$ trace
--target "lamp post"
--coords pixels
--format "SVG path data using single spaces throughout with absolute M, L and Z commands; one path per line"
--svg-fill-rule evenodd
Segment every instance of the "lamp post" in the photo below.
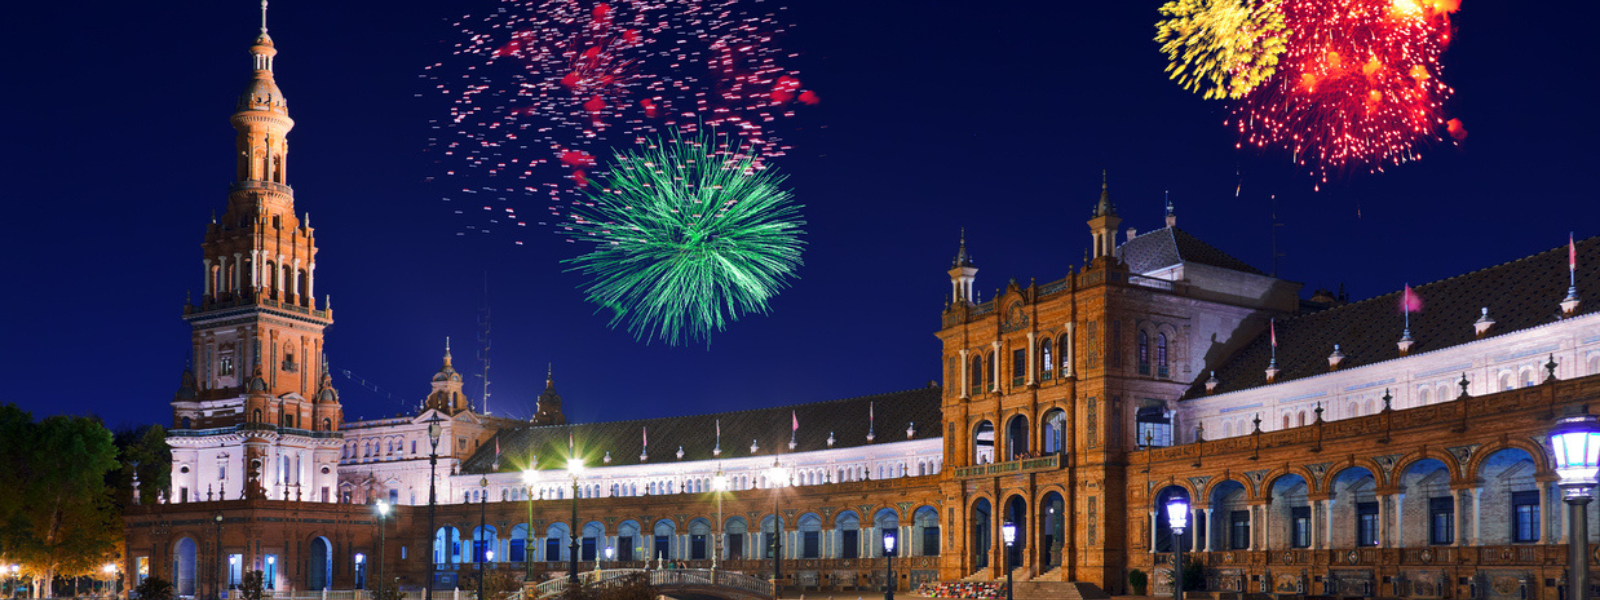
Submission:
M 380 546 L 378 556 L 378 588 L 380 600 L 383 597 L 383 593 L 384 583 L 386 583 L 384 566 L 386 561 L 385 545 L 386 537 L 386 519 L 390 509 L 390 505 L 384 500 L 379 500 L 377 504 L 377 511 L 379 515 L 380 541 Z
M 474 560 L 477 564 L 478 600 L 483 600 L 484 578 L 483 573 L 485 560 L 487 556 L 487 545 L 483 538 L 486 531 L 486 509 L 488 480 L 484 475 L 480 480 L 480 525 L 474 535 Z
M 537 472 L 533 467 L 538 463 L 535 456 L 530 462 L 529 467 L 522 472 L 522 478 L 525 485 L 525 492 L 527 508 L 527 519 L 524 534 L 525 582 L 533 582 L 533 578 L 531 537 L 533 521 L 533 500 L 534 494 L 533 487 L 537 479 Z
M 1006 600 L 1013 600 L 1013 596 L 1012 549 L 1015 543 L 1016 531 L 1016 524 L 1010 521 L 1005 521 L 1002 527 L 1003 539 L 1006 548 L 1004 565 L 1006 573 Z
M 577 513 L 577 503 L 579 492 L 579 477 L 584 468 L 583 459 L 576 457 L 571 457 L 568 461 L 568 470 L 571 476 L 573 493 L 571 521 L 572 525 L 570 551 L 569 584 L 579 584 L 578 563 L 580 547 L 579 538 L 580 534 Z
M 892 565 L 896 544 L 896 533 L 892 530 L 884 531 L 883 540 L 883 551 L 887 560 L 886 567 L 886 576 L 887 584 L 885 588 L 884 597 L 885 600 L 894 600 L 894 596 L 897 580 Z
M 781 487 L 788 484 L 788 471 L 782 467 L 779 461 L 775 458 L 773 465 L 768 471 L 768 480 L 773 489 L 773 508 L 774 526 L 771 538 L 774 596 L 776 597 L 779 589 L 781 574 L 781 551 L 782 547 L 781 534 L 781 518 L 778 505 Z
M 424 600 L 432 600 L 434 561 L 433 550 L 438 534 L 435 528 L 436 498 L 437 447 L 442 433 L 441 420 L 436 413 L 428 422 L 428 434 L 430 441 L 430 462 L 428 529 L 428 533 L 430 537 L 429 552 L 419 554 L 425 555 L 426 572 L 426 579 L 424 589 Z
M 605 558 L 607 562 L 611 562 L 613 560 L 615 549 L 613 546 L 607 546 L 605 549 Z M 597 564 L 597 571 L 599 570 Z
M 9 573 L 11 582 L 11 596 L 15 598 L 18 594 L 19 580 L 19 574 L 20 566 L 16 564 L 11 564 L 4 572 Z
M 222 553 L 221 527 L 224 517 L 220 512 L 214 515 L 215 531 L 215 549 L 218 567 L 219 570 L 223 568 L 224 563 L 220 560 Z M 213 584 L 213 597 L 220 599 L 221 595 L 220 593 L 221 583 L 220 575 L 214 571 L 213 576 L 214 580 Z
M 727 488 L 728 481 L 721 471 L 719 463 L 718 470 L 712 480 L 713 493 L 716 497 L 717 513 L 717 522 L 713 542 L 712 567 L 713 575 L 718 567 L 721 551 L 723 531 L 723 520 L 722 499 L 723 493 Z
M 116 565 L 113 563 L 107 563 L 103 568 L 103 570 L 106 575 L 106 594 L 104 595 L 110 596 L 114 595 L 115 589 L 115 585 Z
M 1190 507 L 1187 501 L 1182 498 L 1175 498 L 1167 503 L 1166 508 L 1171 534 L 1171 541 L 1173 548 L 1173 562 L 1174 600 L 1183 600 L 1183 568 L 1181 536 L 1186 528 Z
M 1600 467 L 1600 423 L 1594 416 L 1585 414 L 1560 420 L 1550 434 L 1551 443 L 1555 456 L 1555 468 L 1569 513 L 1568 526 L 1569 553 L 1568 574 L 1568 600 L 1586 600 L 1589 596 L 1589 582 L 1587 562 L 1588 534 L 1586 505 L 1592 500 Z

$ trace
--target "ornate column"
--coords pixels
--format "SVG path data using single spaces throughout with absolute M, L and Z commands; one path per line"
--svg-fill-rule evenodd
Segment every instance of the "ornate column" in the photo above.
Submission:
M 1472 543 L 1476 545 L 1482 545 L 1481 532 L 1481 497 L 1482 487 L 1475 487 L 1470 490 L 1472 497 L 1471 503 L 1472 505 Z
M 1394 495 L 1395 499 L 1395 505 L 1393 527 L 1395 532 L 1394 539 L 1394 548 L 1404 548 L 1405 523 L 1403 514 L 1404 512 L 1405 493 L 1398 493 Z
M 1066 328 L 1067 333 L 1066 335 L 1067 343 L 1063 345 L 1065 346 L 1065 367 L 1062 371 L 1062 377 L 1070 377 L 1075 375 L 1074 367 L 1075 363 L 1075 322 L 1068 322 Z
M 1037 370 L 1035 362 L 1036 333 L 1030 330 L 1027 335 L 1028 342 L 1027 355 L 1027 365 L 1026 384 L 1031 386 L 1035 384 L 1035 371 Z
M 1150 521 L 1149 534 L 1149 553 L 1154 554 L 1157 550 L 1157 517 L 1158 519 L 1157 511 L 1152 510 L 1148 512 Z
M 1204 509 L 1205 517 L 1205 530 L 1204 551 L 1209 552 L 1213 550 L 1212 541 L 1214 534 L 1213 508 L 1208 506 Z
M 991 393 L 997 393 L 1000 391 L 1000 369 L 997 368 L 1001 363 L 1001 342 L 993 340 L 992 345 L 991 364 L 989 365 L 992 382 L 992 386 Z M 997 423 L 997 439 L 999 438 L 1000 424 Z
M 1309 506 L 1308 541 L 1311 549 L 1316 550 L 1322 549 L 1322 540 L 1318 538 L 1317 533 L 1322 520 L 1320 512 L 1322 500 L 1309 500 Z
M 233 256 L 235 265 L 231 283 L 232 289 L 229 291 L 237 292 L 241 290 L 242 286 L 242 253 L 235 252 Z
M 1466 490 L 1451 490 L 1451 496 L 1453 508 L 1452 517 L 1456 526 L 1456 534 L 1452 542 L 1453 546 L 1460 547 L 1464 545 L 1463 541 L 1464 537 L 1462 530 L 1466 528 L 1459 526 L 1463 521 L 1463 515 L 1462 496 Z
M 213 281 L 211 270 L 211 259 L 203 259 L 203 271 L 204 275 L 202 293 L 202 297 L 207 296 L 212 294 L 211 290 Z
M 970 387 L 969 376 L 970 378 L 970 365 L 968 361 L 968 350 L 962 348 L 959 353 L 961 363 L 960 367 L 961 379 L 961 385 L 958 389 L 958 397 L 965 399 L 970 397 L 969 393 Z
M 307 273 L 306 305 L 315 309 L 314 281 L 315 261 L 308 263 Z
M 1555 536 L 1551 527 L 1552 522 L 1548 499 L 1549 495 L 1549 483 L 1545 481 L 1535 481 L 1539 494 L 1539 511 L 1540 517 L 1539 544 L 1550 545 L 1555 543 Z

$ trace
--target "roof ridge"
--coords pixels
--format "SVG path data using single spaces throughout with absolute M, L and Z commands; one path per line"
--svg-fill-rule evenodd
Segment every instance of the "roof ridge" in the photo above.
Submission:
M 915 388 L 829 400 L 806 402 L 773 406 L 704 413 L 675 415 L 659 417 L 578 423 L 571 422 L 561 425 L 531 425 L 520 429 L 525 430 L 530 430 L 550 428 L 573 427 L 583 425 L 607 425 L 657 421 L 668 419 L 677 419 L 741 414 L 769 410 L 778 410 L 805 406 L 840 403 L 880 397 L 904 394 L 933 389 L 934 387 L 923 386 Z

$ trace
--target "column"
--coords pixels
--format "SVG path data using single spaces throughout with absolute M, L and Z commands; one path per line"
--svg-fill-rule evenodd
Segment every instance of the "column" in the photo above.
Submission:
M 1157 552 L 1157 523 L 1158 513 L 1154 509 L 1148 512 L 1150 520 L 1149 535 L 1149 552 L 1153 554 Z
M 298 274 L 300 270 L 300 258 L 297 257 L 293 259 L 292 268 L 289 273 L 289 289 L 293 295 L 293 302 L 298 304 L 303 302 L 304 294 L 305 290 L 299 288 L 299 279 Z
M 989 365 L 992 378 L 992 387 L 991 392 L 1000 392 L 1000 369 L 998 368 L 1002 362 L 1001 351 L 1001 343 L 995 340 L 992 344 L 992 363 Z M 1000 428 L 1000 424 L 997 424 L 997 439 L 999 438 Z
M 1395 533 L 1394 540 L 1394 547 L 1399 548 L 1404 548 L 1404 537 L 1405 533 L 1404 526 L 1405 523 L 1403 514 L 1405 494 L 1402 493 L 1393 495 L 1396 499 L 1394 512 L 1395 516 L 1393 524 Z
M 219 295 L 227 291 L 228 281 L 227 261 L 228 259 L 227 255 L 222 255 L 218 257 L 218 270 L 214 285 L 215 287 L 214 293 Z
M 1035 362 L 1035 349 L 1036 343 L 1035 339 L 1036 335 L 1034 331 L 1029 331 L 1027 335 L 1028 342 L 1027 357 L 1027 369 L 1026 382 L 1029 386 L 1035 384 L 1035 371 L 1037 370 Z
M 1214 536 L 1213 508 L 1209 507 L 1204 508 L 1205 530 L 1204 551 L 1208 552 L 1212 551 L 1212 540 Z
M 1075 322 L 1067 322 L 1066 333 L 1067 342 L 1064 346 L 1065 362 L 1065 367 L 1062 371 L 1062 377 L 1069 377 L 1074 375 L 1075 355 Z
M 1316 550 L 1322 549 L 1322 540 L 1318 538 L 1317 533 L 1322 522 L 1321 509 L 1321 500 L 1311 500 L 1309 503 L 1309 522 L 1308 539 L 1311 549 Z
M 250 284 L 252 288 L 257 288 L 261 287 L 260 267 L 260 250 L 256 249 L 251 250 L 252 261 L 250 265 Z
M 232 289 L 229 291 L 239 291 L 242 287 L 242 253 L 234 253 L 235 266 L 231 283 Z
M 1247 540 L 1248 545 L 1247 550 L 1253 551 L 1257 549 L 1255 541 L 1258 533 L 1256 514 L 1256 506 L 1252 505 L 1247 505 L 1247 525 L 1249 533 Z
M 276 285 L 275 287 L 281 294 L 273 299 L 281 301 L 287 295 L 283 279 L 283 254 L 277 256 L 276 266 L 273 275 Z
M 1451 490 L 1451 496 L 1453 508 L 1452 517 L 1455 522 L 1456 528 L 1456 532 L 1452 544 L 1454 546 L 1459 547 L 1464 545 L 1463 540 L 1466 536 L 1462 532 L 1465 528 L 1460 526 L 1463 522 L 1463 516 L 1462 495 L 1465 490 Z
M 960 367 L 961 379 L 961 384 L 958 390 L 958 397 L 963 398 L 968 398 L 969 394 L 970 384 L 969 380 L 970 374 L 970 365 L 968 361 L 968 351 L 962 348 L 959 353 L 961 363 Z
M 1389 548 L 1389 538 L 1390 506 L 1393 495 L 1383 495 L 1377 497 L 1379 506 L 1378 525 L 1378 540 L 1380 548 Z
M 1472 513 L 1472 542 L 1476 545 L 1481 545 L 1482 541 L 1481 536 L 1481 487 L 1475 487 L 1470 490 L 1471 495 Z
M 315 309 L 314 281 L 315 261 L 309 263 L 307 270 L 307 278 L 306 301 L 307 306 Z
M 1325 542 L 1324 549 L 1332 549 L 1332 535 L 1334 519 L 1332 513 L 1334 509 L 1334 500 L 1331 498 L 1324 501 L 1326 510 L 1325 514 L 1324 539 Z
M 952 304 L 958 304 L 961 299 L 958 292 L 958 280 L 953 278 L 951 281 L 952 291 Z
M 1202 549 L 1200 534 L 1201 529 L 1198 524 L 1206 517 L 1203 513 L 1204 509 L 1195 508 L 1191 507 L 1192 512 L 1190 525 L 1191 539 L 1191 545 L 1188 551 L 1197 552 Z
M 211 268 L 211 259 L 203 259 L 203 272 L 204 274 L 202 292 L 202 296 L 206 296 L 211 294 L 212 283 Z
M 1540 518 L 1539 543 L 1547 545 L 1553 544 L 1555 536 L 1552 534 L 1553 530 L 1550 526 L 1551 522 L 1548 499 L 1549 495 L 1549 487 L 1548 482 L 1542 481 L 1536 481 L 1536 486 L 1539 493 L 1539 510 Z

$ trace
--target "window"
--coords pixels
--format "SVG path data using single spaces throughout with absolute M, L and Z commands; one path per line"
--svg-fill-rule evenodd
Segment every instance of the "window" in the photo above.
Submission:
M 1138 373 L 1142 375 L 1146 375 L 1150 374 L 1150 363 L 1149 358 L 1148 335 L 1143 331 L 1139 331 L 1137 338 L 1137 353 Z
M 923 542 L 922 545 L 922 556 L 939 556 L 939 527 L 935 526 L 925 526 L 922 531 Z
M 1371 547 L 1378 545 L 1379 511 L 1379 504 L 1375 502 L 1361 502 L 1356 505 L 1357 521 L 1356 546 Z
M 690 541 L 690 560 L 703 560 L 707 558 L 707 536 L 704 534 L 692 534 Z
M 1042 370 L 1040 379 L 1043 381 L 1049 381 L 1052 379 L 1054 370 L 1053 347 L 1051 338 L 1046 337 L 1040 343 L 1041 358 L 1042 358 L 1041 364 Z
M 1453 498 L 1449 497 L 1429 498 L 1429 543 L 1435 545 L 1447 545 L 1453 543 L 1454 505 Z
M 526 561 L 526 540 L 519 538 L 513 538 L 509 544 L 509 558 L 510 562 L 522 562 Z
M 1520 543 L 1539 542 L 1541 521 L 1539 491 L 1521 491 L 1511 493 L 1511 502 L 1513 515 L 1513 527 L 1512 536 L 1513 542 Z
M 593 537 L 584 537 L 581 541 L 581 556 L 580 560 L 585 561 L 595 561 L 597 556 L 597 538 Z
M 994 388 L 998 388 L 998 376 L 999 378 L 998 368 L 999 352 L 988 354 L 987 361 L 987 372 L 992 380 L 994 380 Z
M 859 530 L 853 529 L 842 531 L 841 540 L 842 546 L 841 558 L 848 559 L 854 559 L 859 557 Z
M 668 559 L 672 558 L 670 554 L 670 536 L 658 534 L 654 536 L 654 554 L 659 558 L 663 557 Z
M 234 371 L 234 366 L 233 359 L 231 354 L 223 354 L 219 359 L 219 374 L 225 376 L 233 375 Z
M 617 560 L 622 561 L 630 561 L 634 560 L 634 536 L 621 536 L 618 538 L 617 555 Z
M 803 558 L 820 558 L 820 531 L 807 531 L 803 532 L 802 545 L 802 554 Z
M 1110 349 L 1109 354 L 1109 366 L 1119 368 L 1123 367 L 1122 358 L 1121 335 L 1121 320 L 1112 320 L 1107 342 Z
M 1026 380 L 1027 364 L 1026 349 L 1013 349 L 1012 380 L 1012 386 L 1022 386 Z
M 1296 548 L 1309 548 L 1311 536 L 1310 525 L 1310 507 L 1292 507 L 1291 512 L 1291 547 Z
M 1157 371 L 1156 376 L 1159 378 L 1169 378 L 1168 349 L 1168 341 L 1165 334 L 1158 334 L 1157 338 L 1156 353 L 1156 367 Z
M 969 375 L 970 395 L 977 395 L 981 393 L 983 381 L 983 362 L 981 354 L 973 357 Z
M 1250 548 L 1250 526 L 1249 511 L 1230 511 L 1230 535 L 1229 544 L 1230 548 L 1240 550 Z
M 1166 447 L 1172 444 L 1172 431 L 1171 420 L 1164 409 L 1158 406 L 1139 408 L 1136 414 L 1137 428 L 1137 442 L 1141 447 L 1147 444 L 1151 447 Z
M 546 542 L 546 561 L 551 562 L 560 562 L 560 547 L 561 545 L 559 537 L 549 537 Z

